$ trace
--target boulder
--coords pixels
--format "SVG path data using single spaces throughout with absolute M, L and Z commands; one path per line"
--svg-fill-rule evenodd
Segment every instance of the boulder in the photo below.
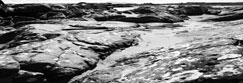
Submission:
M 82 16 L 87 14 L 84 9 L 80 8 L 76 6 L 71 6 L 67 8 L 69 9 L 65 12 L 67 13 L 63 13 L 68 17 L 82 17 Z
M 14 8 L 13 15 L 16 16 L 21 16 L 34 17 L 38 17 L 52 10 L 50 6 L 49 5 L 39 4 L 19 4 L 17 5 L 13 5 L 12 7 Z
M 183 7 L 179 9 L 181 10 L 183 14 L 188 15 L 200 15 L 204 14 L 204 11 L 201 6 L 185 6 L 187 7 Z

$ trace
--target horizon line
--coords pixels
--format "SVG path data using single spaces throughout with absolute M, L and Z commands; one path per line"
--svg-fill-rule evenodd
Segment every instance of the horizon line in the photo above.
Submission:
M 168 3 L 159 3 L 147 2 L 145 3 L 159 4 L 170 4 L 185 3 L 243 3 L 243 1 L 239 2 L 182 2 Z M 84 2 L 86 3 L 106 3 L 121 4 L 146 4 L 144 3 L 139 3 L 125 2 Z M 61 3 L 57 3 L 43 2 L 40 3 L 36 2 L 39 4 L 66 4 L 64 3 L 68 4 L 72 4 L 79 3 L 83 2 L 83 1 L 79 2 L 75 2 L 67 3 L 65 2 Z M 24 3 L 5 3 L 8 4 L 27 4 L 25 3 L 30 4 L 36 4 L 32 2 L 26 2 Z

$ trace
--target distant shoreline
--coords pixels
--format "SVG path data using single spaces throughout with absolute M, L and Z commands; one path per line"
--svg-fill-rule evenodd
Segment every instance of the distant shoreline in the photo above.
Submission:
M 141 4 L 154 5 L 243 5 L 243 2 L 187 2 L 183 3 L 142 3 Z M 8 4 L 78 4 L 76 3 L 5 3 Z M 139 4 L 141 3 L 112 3 L 113 4 Z M 99 2 L 95 3 L 91 3 L 94 4 L 104 4 L 109 3 L 111 2 L 101 3 L 97 3 Z

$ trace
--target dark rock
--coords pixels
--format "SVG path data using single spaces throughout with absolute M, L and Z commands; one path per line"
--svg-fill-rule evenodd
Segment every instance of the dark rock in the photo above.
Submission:
M 36 72 L 32 72 L 23 70 L 21 70 L 17 73 L 19 74 L 13 78 L 13 83 L 48 83 L 46 81 L 43 73 Z
M 85 9 L 94 9 L 107 10 L 111 9 L 114 7 L 110 4 L 112 3 L 85 3 L 81 2 L 75 5 L 77 5 L 78 6 Z
M 173 29 L 178 27 L 182 27 L 184 26 L 180 24 L 168 23 L 147 23 L 142 25 L 148 29 L 160 29 L 169 28 Z
M 13 16 L 11 21 L 15 24 L 13 25 L 18 25 L 19 24 L 31 21 L 36 21 L 40 19 L 38 19 L 33 17 L 19 16 Z
M 182 22 L 184 21 L 178 17 L 171 15 L 161 16 L 147 15 L 143 15 L 145 16 L 133 17 L 128 17 L 122 18 L 114 19 L 114 21 L 120 21 L 127 22 L 142 23 L 158 22 L 167 23 Z
M 128 10 L 134 12 L 132 13 L 141 14 L 154 14 L 156 12 L 152 11 L 152 8 L 148 7 L 139 7 L 139 8 L 131 10 Z
M 34 17 L 38 17 L 52 10 L 50 6 L 49 5 L 37 4 L 17 4 L 19 5 L 14 5 L 12 6 L 14 9 L 13 15 L 16 16 L 21 16 Z
M 117 19 L 126 17 L 126 16 L 118 14 L 112 14 L 114 15 L 110 14 L 112 15 L 99 15 L 91 16 L 97 21 L 108 21 L 113 19 Z
M 85 10 L 76 6 L 70 6 L 72 7 L 68 7 L 68 9 L 66 13 L 63 13 L 68 17 L 82 17 L 83 15 L 87 15 L 86 14 Z
M 42 19 L 61 19 L 66 18 L 66 15 L 61 12 L 49 12 L 45 14 L 40 17 Z
M 128 14 L 132 14 L 134 12 L 130 11 L 123 11 L 122 13 Z
M 13 26 L 14 25 L 13 18 L 11 17 L 7 17 L 5 18 L 0 18 L 0 26 Z
M 201 6 L 188 6 L 186 7 L 182 7 L 181 10 L 183 14 L 188 15 L 200 15 L 204 14 L 204 12 Z

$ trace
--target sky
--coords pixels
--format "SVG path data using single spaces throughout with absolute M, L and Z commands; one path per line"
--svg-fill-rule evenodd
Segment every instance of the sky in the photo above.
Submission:
M 97 3 L 104 2 L 113 2 L 128 3 L 174 3 L 189 2 L 243 2 L 243 0 L 1 0 L 4 1 L 6 3 L 71 3 L 86 2 L 99 2 Z

